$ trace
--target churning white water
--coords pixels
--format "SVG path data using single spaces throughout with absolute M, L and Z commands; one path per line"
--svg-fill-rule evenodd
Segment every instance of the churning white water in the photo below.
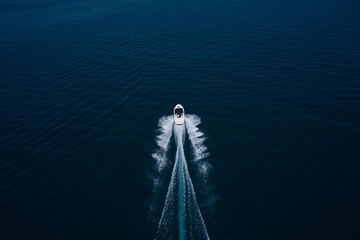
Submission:
M 176 148 L 175 162 L 172 171 L 170 182 L 168 188 L 164 205 L 158 227 L 156 240 L 168 239 L 191 240 L 209 239 L 204 220 L 196 200 L 196 196 L 193 184 L 189 172 L 184 150 L 185 138 L 186 131 L 188 133 L 194 156 L 193 161 L 198 161 L 208 156 L 204 142 L 205 138 L 197 127 L 201 123 L 200 118 L 195 115 L 187 115 L 184 125 L 173 125 L 173 116 L 164 117 L 160 118 L 159 123 L 160 134 L 156 137 L 159 148 L 152 156 L 156 160 L 157 168 L 160 174 L 164 167 L 168 163 L 167 152 L 169 148 L 172 132 L 174 132 Z M 208 167 L 204 164 L 195 166 L 206 169 L 198 169 L 206 174 L 202 175 L 206 177 Z
M 167 154 L 169 147 L 170 140 L 172 135 L 173 131 L 174 120 L 172 115 L 168 116 L 160 117 L 158 125 L 160 134 L 156 137 L 156 142 L 159 147 L 152 155 L 152 156 L 156 161 L 156 167 L 159 174 L 167 163 Z

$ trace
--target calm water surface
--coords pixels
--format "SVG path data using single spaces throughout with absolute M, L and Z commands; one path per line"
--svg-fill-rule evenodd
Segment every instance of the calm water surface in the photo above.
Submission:
M 148 213 L 152 195 L 152 176 L 154 160 L 150 157 L 156 147 L 154 140 L 159 117 L 170 114 L 175 104 L 181 103 L 186 111 L 202 117 L 201 129 L 207 137 L 206 144 L 211 155 L 208 160 L 213 166 L 209 181 L 214 188 L 213 192 L 218 198 L 210 215 L 200 203 L 210 239 L 359 239 L 360 195 L 360 2 L 352 0 L 296 0 L 292 1 L 278 0 L 122 0 L 61 0 L 3 0 L 0 4 L 0 239 L 154 239 L 158 225 Z

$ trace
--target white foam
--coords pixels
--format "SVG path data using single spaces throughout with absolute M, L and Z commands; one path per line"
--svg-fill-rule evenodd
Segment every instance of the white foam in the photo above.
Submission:
M 209 156 L 209 154 L 207 151 L 207 147 L 203 144 L 206 139 L 204 135 L 199 129 L 197 126 L 201 123 L 201 119 L 197 115 L 187 114 L 185 120 L 187 132 L 193 148 L 194 158 L 193 160 L 197 161 L 205 158 Z
M 172 115 L 168 115 L 170 116 L 164 116 L 159 119 L 158 125 L 160 134 L 156 137 L 156 142 L 159 147 L 152 155 L 152 156 L 156 161 L 156 166 L 159 173 L 161 172 L 161 171 L 167 163 L 167 152 L 169 148 L 169 145 L 173 130 L 173 124 L 174 120 Z
M 189 173 L 185 157 L 183 144 L 185 133 L 184 125 L 174 125 L 175 138 L 177 147 L 175 161 L 170 182 L 166 196 L 165 202 L 160 221 L 159 222 L 156 240 L 169 239 L 173 239 L 177 236 L 179 240 L 187 239 L 192 240 L 208 240 L 210 239 L 207 232 L 206 227 L 196 200 L 196 197 L 194 189 Z M 178 228 L 177 227 L 178 235 L 171 230 L 177 222 Z M 177 205 L 177 211 L 174 209 Z

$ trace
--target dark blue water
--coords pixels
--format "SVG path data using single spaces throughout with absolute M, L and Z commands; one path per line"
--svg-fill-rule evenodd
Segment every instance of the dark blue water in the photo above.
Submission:
M 202 117 L 201 129 L 207 137 L 206 144 L 211 155 L 208 160 L 213 166 L 208 182 L 218 199 L 212 207 L 211 213 L 199 203 L 210 239 L 360 239 L 360 195 L 360 2 L 352 0 L 222 0 L 166 0 L 71 0 L 3 0 L 0 4 L 0 239 L 155 239 L 158 224 L 149 213 L 152 197 L 154 160 L 151 155 L 156 147 L 155 138 L 158 118 L 171 114 L 174 104 L 181 103 L 187 112 Z M 200 185 L 193 184 L 201 198 Z

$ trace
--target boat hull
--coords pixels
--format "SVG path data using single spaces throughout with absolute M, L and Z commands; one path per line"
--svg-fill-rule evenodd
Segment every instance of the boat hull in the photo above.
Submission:
M 179 104 L 177 104 L 174 109 L 174 120 L 175 124 L 179 125 L 184 124 L 185 116 L 185 112 L 183 106 Z

